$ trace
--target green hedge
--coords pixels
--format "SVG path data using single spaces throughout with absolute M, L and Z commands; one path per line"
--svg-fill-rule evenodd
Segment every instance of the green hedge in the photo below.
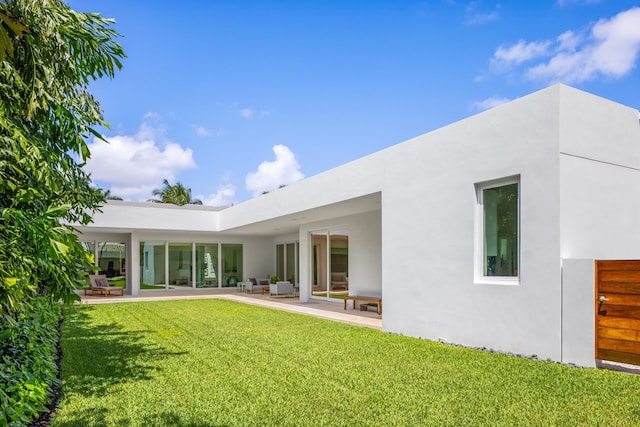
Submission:
M 57 376 L 58 369 L 56 362 L 57 353 L 56 346 L 59 336 L 58 327 L 61 316 L 61 306 L 50 297 L 44 296 L 35 299 L 33 303 L 24 305 L 18 313 L 2 315 L 0 321 L 0 426 L 23 426 L 36 419 L 40 412 L 47 411 L 46 405 L 52 396 L 52 386 L 59 383 Z

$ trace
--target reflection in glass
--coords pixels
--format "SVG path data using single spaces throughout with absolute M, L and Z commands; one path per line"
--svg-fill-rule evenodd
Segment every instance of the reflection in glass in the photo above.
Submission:
M 125 249 L 126 245 L 124 243 L 114 242 L 98 242 L 97 264 L 100 269 L 100 274 L 104 274 L 109 278 L 117 278 L 125 275 Z
M 330 234 L 326 232 L 315 232 L 311 234 L 312 254 L 311 266 L 312 274 L 312 295 L 317 297 L 338 298 L 342 298 L 348 294 L 348 252 L 349 238 L 347 233 L 343 231 L 335 234 Z
M 349 239 L 347 235 L 343 234 L 330 235 L 331 244 L 330 253 L 330 275 L 331 279 L 330 286 L 330 293 L 331 297 L 338 298 L 342 296 L 348 295 L 348 249 Z
M 513 277 L 518 276 L 518 232 L 519 228 L 518 207 L 518 182 L 507 185 L 483 189 L 484 229 L 483 237 L 484 243 L 484 267 L 483 271 L 485 276 L 502 276 Z
M 297 262 L 296 245 L 295 243 L 286 243 L 286 275 L 283 275 L 283 277 L 294 285 L 298 282 L 297 278 L 296 269 Z
M 140 289 L 162 289 L 166 288 L 165 271 L 165 242 L 140 242 Z
M 192 243 L 173 243 L 173 242 L 169 244 L 169 279 L 170 287 L 191 287 L 192 283 Z
M 238 282 L 243 281 L 243 244 L 221 244 L 222 264 L 222 270 L 221 287 L 236 287 Z
M 218 285 L 217 275 L 218 267 L 218 244 L 208 243 L 196 243 L 196 288 L 211 287 L 217 287 Z
M 287 280 L 285 277 L 285 261 L 284 248 L 284 244 L 276 244 L 276 271 L 275 275 L 281 280 Z

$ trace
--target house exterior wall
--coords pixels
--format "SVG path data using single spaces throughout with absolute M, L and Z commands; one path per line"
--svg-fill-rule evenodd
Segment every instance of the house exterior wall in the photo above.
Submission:
M 352 294 L 383 294 L 383 330 L 394 333 L 518 353 L 587 365 L 593 361 L 593 299 L 592 260 L 597 259 L 640 259 L 640 184 L 640 128 L 637 111 L 560 84 L 477 115 L 224 210 L 166 207 L 109 203 L 91 227 L 119 232 L 130 229 L 128 281 L 134 285 L 130 292 L 136 293 L 139 280 L 139 242 L 145 239 L 244 244 L 244 279 L 275 272 L 275 244 L 299 240 L 300 301 L 311 299 L 310 232 L 323 230 L 349 232 L 349 289 Z M 520 202 L 518 283 L 502 284 L 477 275 L 483 245 L 478 214 L 477 184 L 513 177 L 519 180 Z
M 562 310 L 563 314 L 562 329 L 562 353 L 561 362 L 571 363 L 581 366 L 593 367 L 597 364 L 594 357 L 595 347 L 595 320 L 594 316 L 595 274 L 595 264 L 593 259 L 564 259 L 562 263 Z
M 561 132 L 561 172 L 560 176 L 561 196 L 561 218 L 562 240 L 561 257 L 566 258 L 619 259 L 640 259 L 640 200 L 637 196 L 640 189 L 640 124 L 637 110 L 585 93 L 562 87 L 567 93 L 563 99 L 564 103 Z
M 133 229 L 139 230 L 194 231 L 198 232 L 217 231 L 219 227 L 219 221 L 218 210 L 209 207 L 188 205 L 183 207 L 168 204 L 154 203 L 139 203 L 110 201 L 101 208 L 102 213 L 94 215 L 92 228 Z
M 562 100 L 562 109 L 560 157 L 560 200 L 561 256 L 563 260 L 563 361 L 588 366 L 594 366 L 595 329 L 594 288 L 594 260 L 619 259 L 640 259 L 640 200 L 637 196 L 640 191 L 640 124 L 637 110 L 566 87 L 560 87 L 565 94 Z
M 559 360 L 561 316 L 560 297 L 560 263 L 558 130 L 559 118 L 558 91 L 556 87 L 520 99 L 396 146 L 386 152 L 386 176 L 382 200 L 383 282 L 384 308 L 383 327 L 386 331 L 434 340 L 443 339 L 449 342 L 527 354 Z M 520 283 L 516 285 L 476 283 L 474 267 L 478 253 L 475 241 L 477 204 L 475 183 L 512 176 L 520 176 Z

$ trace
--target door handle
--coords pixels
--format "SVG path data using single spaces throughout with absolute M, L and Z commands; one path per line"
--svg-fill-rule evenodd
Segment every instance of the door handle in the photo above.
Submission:
M 607 301 L 608 301 L 608 299 L 605 295 L 599 297 L 599 301 L 601 304 Z

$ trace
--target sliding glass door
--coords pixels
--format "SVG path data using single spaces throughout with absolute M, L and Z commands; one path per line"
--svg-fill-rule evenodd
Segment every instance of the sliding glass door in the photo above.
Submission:
M 212 243 L 204 244 L 196 243 L 196 287 L 201 288 L 205 288 L 218 287 L 218 279 L 217 275 L 218 267 L 218 244 Z
M 140 241 L 140 289 L 185 289 L 235 287 L 237 282 L 242 281 L 243 275 L 243 244 L 196 243 L 192 242 Z
M 222 266 L 222 278 L 221 287 L 236 287 L 238 282 L 243 280 L 243 244 L 221 244 Z
M 188 288 L 192 287 L 192 243 L 169 243 L 169 282 L 171 286 L 175 288 Z
M 107 242 L 83 241 L 82 244 L 86 252 L 90 253 L 93 257 L 95 266 L 97 266 L 98 271 L 88 271 L 87 274 L 100 274 L 106 276 L 109 284 L 112 286 L 117 286 L 126 287 L 126 243 L 120 242 Z
M 140 290 L 161 289 L 165 289 L 167 284 L 165 273 L 165 242 L 140 242 Z
M 349 290 L 348 281 L 348 269 L 349 263 L 348 258 L 349 241 L 348 232 L 342 230 L 331 232 L 327 231 L 311 232 L 311 251 L 312 297 L 332 299 L 340 299 L 347 295 Z
M 294 242 L 289 243 L 276 244 L 276 275 L 279 279 L 288 281 L 297 286 L 299 282 L 298 243 Z

